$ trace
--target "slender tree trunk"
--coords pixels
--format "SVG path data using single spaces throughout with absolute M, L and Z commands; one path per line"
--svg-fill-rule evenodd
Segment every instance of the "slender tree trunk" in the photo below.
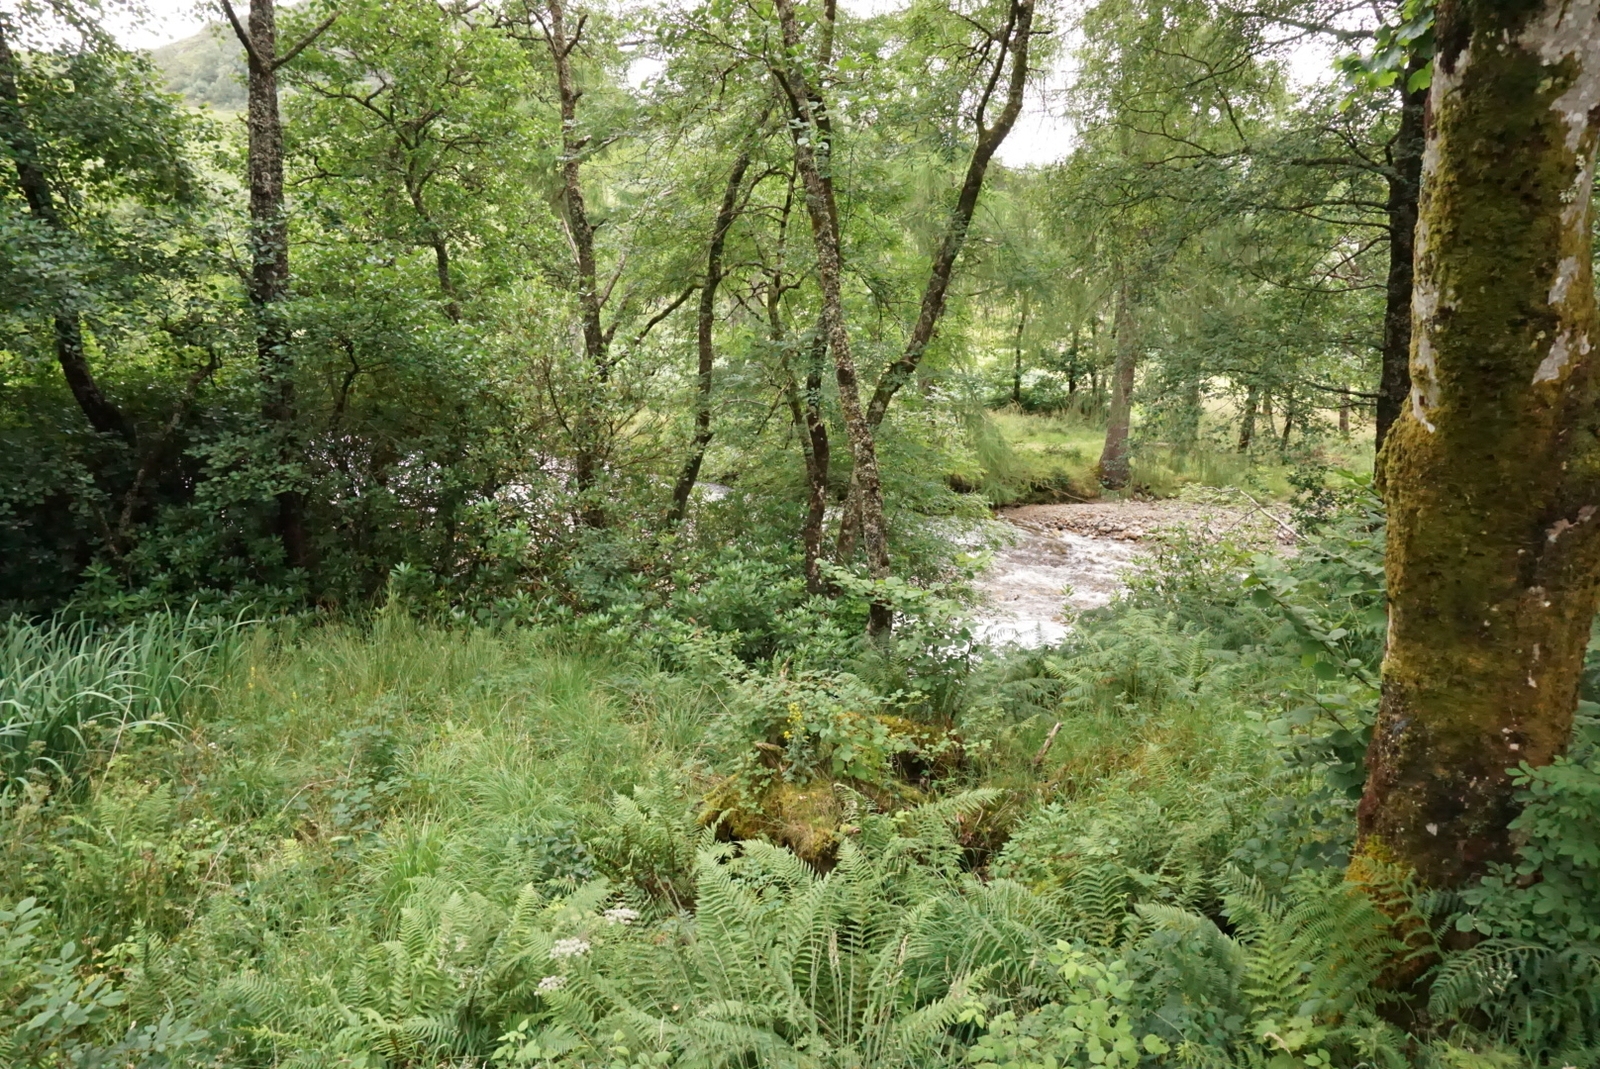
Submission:
M 599 480 L 604 470 L 606 448 L 597 395 L 609 383 L 611 334 L 603 326 L 603 299 L 599 285 L 593 226 L 588 216 L 582 181 L 582 162 L 590 139 L 578 132 L 577 107 L 582 92 L 577 86 L 570 59 L 577 42 L 567 26 L 564 0 L 545 0 L 544 37 L 556 76 L 562 131 L 562 220 L 573 252 L 581 333 L 589 381 L 573 424 L 574 449 L 574 483 L 580 499 L 579 520 L 585 527 L 604 528 L 609 522 L 608 510 L 599 499 Z
M 1130 481 L 1130 449 L 1131 409 L 1139 351 L 1132 305 L 1131 283 L 1125 279 L 1118 286 L 1116 313 L 1116 359 L 1113 373 L 1112 394 L 1105 441 L 1098 467 L 1099 480 L 1107 489 L 1123 489 Z
M 1399 416 L 1410 389 L 1409 369 L 1412 323 L 1413 262 L 1424 136 L 1424 115 L 1427 99 L 1427 89 L 1408 90 L 1409 79 L 1427 60 L 1416 57 L 1401 75 L 1399 127 L 1389 153 L 1387 212 L 1390 237 L 1383 328 L 1381 377 L 1376 406 L 1375 446 L 1380 451 L 1393 424 Z
M 435 255 L 436 273 L 441 294 L 444 299 L 442 309 L 446 317 L 452 322 L 458 323 L 461 318 L 459 299 L 452 275 L 448 243 L 441 232 L 435 229 L 430 231 L 429 241 Z
M 1259 403 L 1259 386 L 1250 383 L 1247 387 L 1244 410 L 1241 418 L 1237 449 L 1241 453 L 1248 452 L 1253 444 Z
M 1600 337 L 1591 273 L 1591 192 L 1600 110 L 1600 13 L 1594 0 L 1537 0 L 1522 4 L 1463 0 L 1440 8 L 1439 54 L 1431 91 L 1417 251 L 1410 403 L 1392 429 L 1386 450 L 1389 634 L 1380 709 L 1367 757 L 1369 779 L 1360 807 L 1356 863 L 1397 862 L 1414 870 L 1426 886 L 1458 886 L 1514 852 L 1507 826 L 1518 811 L 1510 766 L 1547 764 L 1568 745 L 1600 568 L 1600 419 L 1593 347 Z
M 1023 340 L 1028 317 L 1028 296 L 1024 292 L 1021 302 L 1021 308 L 1014 340 L 1014 356 L 1012 400 L 1015 405 L 1021 406 L 1021 383 L 1023 367 Z
M 1080 328 L 1077 324 L 1074 324 L 1071 337 L 1067 370 L 1069 391 L 1069 397 L 1075 397 L 1079 384 Z
M 874 435 L 895 395 L 917 372 L 944 314 L 950 283 L 981 193 L 989 165 L 1019 116 L 1025 92 L 1032 32 L 1033 0 L 1011 0 L 1004 25 L 990 41 L 997 45 L 973 111 L 977 139 L 938 249 L 932 261 L 917 318 L 900 357 L 880 374 L 858 428 L 852 422 L 859 392 L 852 357 L 840 349 L 838 337 L 830 337 L 841 385 L 841 403 L 853 454 L 859 454 L 858 440 L 872 443 L 871 469 L 856 464 L 840 531 L 840 560 L 848 559 L 859 532 L 871 572 L 888 574 L 887 542 Z M 797 123 L 797 165 L 806 181 L 809 206 L 815 200 L 807 170 L 817 170 L 830 205 L 833 197 L 831 179 L 822 176 L 812 145 L 799 143 L 799 130 L 812 127 L 821 137 L 824 150 L 831 146 L 829 120 L 818 87 L 808 85 L 800 66 L 787 62 L 777 73 Z M 776 6 L 783 29 L 785 48 L 798 55 L 799 33 L 792 0 L 778 0 Z M 825 0 L 823 60 L 819 66 L 825 70 L 831 61 L 834 0 Z M 870 628 L 873 633 L 886 632 L 890 623 L 887 606 L 874 606 Z M 818 251 L 819 275 L 824 275 L 823 260 L 838 258 L 837 208 L 832 209 L 833 253 Z M 1003 88 L 1004 100 L 990 124 L 987 110 Z M 828 306 L 827 283 L 824 279 L 824 312 Z M 847 375 L 839 359 L 843 358 L 851 365 Z M 812 162 L 799 162 L 802 151 Z
M 0 17 L 0 135 L 13 157 L 19 187 L 33 219 L 50 230 L 65 236 L 67 229 L 57 210 L 48 180 L 38 164 L 36 146 L 23 109 L 17 80 L 18 64 L 7 39 L 5 18 Z M 136 431 L 126 415 L 105 396 L 95 379 L 87 361 L 79 316 L 76 311 L 62 306 L 52 315 L 56 357 L 72 395 L 94 431 L 116 436 L 133 445 Z
M 791 402 L 796 429 L 801 438 L 808 488 L 806 513 L 801 529 L 804 569 L 808 592 L 817 595 L 832 594 L 831 585 L 822 573 L 821 566 L 826 512 L 829 496 L 831 453 L 829 434 L 822 410 L 822 389 L 827 351 L 827 336 L 823 324 L 819 322 L 806 345 L 807 360 L 803 390 L 797 384 L 791 387 L 794 395 Z M 778 317 L 777 299 L 768 301 L 774 339 L 782 339 L 784 332 Z
M 1285 395 L 1284 406 L 1284 420 L 1279 445 L 1280 453 L 1287 453 L 1289 447 L 1292 431 L 1294 427 L 1297 410 L 1295 395 L 1292 390 Z
M 283 307 L 289 296 L 290 272 L 283 171 L 283 138 L 278 96 L 277 70 L 328 25 L 327 21 L 280 60 L 278 51 L 274 0 L 252 0 L 247 25 L 240 24 L 228 0 L 223 6 L 247 55 L 247 116 L 251 270 L 248 292 L 256 318 L 257 362 L 263 385 L 262 418 L 279 437 L 280 462 L 289 469 L 296 465 L 296 405 L 293 356 Z M 290 568 L 309 568 L 310 556 L 303 492 L 288 487 L 277 492 L 277 532 Z
M 1338 427 L 1341 437 L 1347 440 L 1350 436 L 1350 422 L 1351 404 L 1349 398 L 1345 397 L 1340 401 L 1338 409 Z
M 809 84 L 798 62 L 787 62 L 774 70 L 788 99 L 794 124 L 794 156 L 811 224 L 822 303 L 823 333 L 833 353 L 836 380 L 853 462 L 852 483 L 860 512 L 860 527 L 870 575 L 878 579 L 889 577 L 889 559 L 882 489 L 874 431 L 861 401 L 859 381 L 843 307 L 839 216 L 830 175 L 823 172 L 823 160 L 831 166 L 831 124 L 818 88 Z M 775 0 L 786 49 L 791 56 L 799 56 L 800 32 L 792 0 Z M 884 635 L 892 628 L 892 607 L 885 602 L 874 602 L 869 613 L 869 634 Z
M 450 253 L 447 239 L 433 219 L 426 206 L 421 185 L 408 174 L 406 178 L 407 192 L 429 245 L 434 252 L 437 281 L 443 302 L 442 311 L 451 322 L 459 322 L 461 317 L 459 298 L 452 274 Z
M 1026 90 L 1035 0 L 1011 0 L 1004 26 L 991 40 L 996 47 L 974 113 L 978 136 L 955 204 L 951 211 L 939 249 L 933 258 L 917 319 L 901 356 L 881 373 L 866 411 L 871 426 L 877 428 L 895 394 L 916 372 L 943 316 L 954 268 L 969 230 L 991 160 L 1011 131 L 1021 111 Z M 995 94 L 1003 83 L 1006 95 L 992 126 L 987 123 L 986 112 Z
M 827 356 L 827 334 L 819 325 L 810 344 L 805 385 L 805 427 L 810 446 L 811 462 L 807 508 L 802 534 L 805 573 L 808 592 L 819 595 L 832 593 L 832 584 L 822 575 L 821 564 L 826 510 L 829 498 L 831 453 L 828 427 L 822 411 L 822 394 L 824 366 Z
M 1174 444 L 1180 453 L 1191 454 L 1198 449 L 1203 411 L 1203 401 L 1201 385 L 1198 379 L 1191 377 L 1183 386 L 1180 417 Z
M 723 275 L 723 257 L 726 237 L 737 215 L 739 196 L 750 161 L 750 151 L 744 148 L 736 157 L 728 178 L 708 242 L 706 276 L 701 290 L 696 325 L 697 351 L 697 380 L 695 430 L 690 452 L 674 488 L 668 519 L 670 526 L 680 523 L 686 514 L 690 495 L 697 480 L 707 447 L 712 439 L 712 401 L 715 354 L 714 335 L 716 295 Z
M 807 482 L 807 507 L 801 530 L 804 573 L 809 594 L 826 596 L 835 593 L 821 570 L 827 504 L 829 499 L 831 468 L 831 446 L 822 395 L 827 355 L 827 324 L 820 316 L 804 347 L 807 354 L 803 389 L 790 372 L 787 377 L 792 419 L 801 444 Z M 778 218 L 776 248 L 776 268 L 771 272 L 767 295 L 768 332 L 774 347 L 785 354 L 785 369 L 793 349 L 783 320 L 782 307 L 785 288 L 783 277 L 796 176 L 791 170 L 788 189 Z
M 1099 316 L 1097 314 L 1091 318 L 1089 326 L 1090 334 L 1090 349 L 1094 356 L 1088 367 L 1088 373 L 1090 388 L 1090 402 L 1094 410 L 1098 414 L 1102 401 L 1102 385 L 1099 373 L 1099 364 L 1101 353 L 1098 337 L 1099 333 Z

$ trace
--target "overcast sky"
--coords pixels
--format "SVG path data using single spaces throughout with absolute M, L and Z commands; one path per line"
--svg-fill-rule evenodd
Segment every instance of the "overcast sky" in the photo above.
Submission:
M 1014 166 L 1052 162 L 1064 156 L 1071 145 L 1071 132 L 1066 122 L 1056 115 L 1059 106 L 1053 98 L 1059 94 L 1066 77 L 1059 69 L 1037 83 L 1026 110 L 999 153 L 1002 161 Z M 139 0 L 143 15 L 131 15 L 126 7 L 114 7 L 107 21 L 127 46 L 139 48 L 151 48 L 195 34 L 210 21 L 221 17 L 220 0 Z M 1323 47 L 1304 47 L 1291 56 L 1291 76 L 1296 84 L 1303 85 L 1327 81 L 1331 76 L 1331 53 Z M 869 11 L 898 1 L 892 0 L 845 0 L 853 8 Z M 248 6 L 249 0 L 235 0 L 238 7 Z

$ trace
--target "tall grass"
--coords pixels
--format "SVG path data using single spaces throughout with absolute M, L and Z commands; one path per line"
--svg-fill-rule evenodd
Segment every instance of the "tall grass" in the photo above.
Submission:
M 209 665 L 230 646 L 239 624 L 159 612 L 120 627 L 107 627 L 84 620 L 34 622 L 18 618 L 0 623 L 0 772 L 0 794 L 12 791 L 40 772 L 71 779 L 97 749 L 115 751 L 124 732 L 136 726 L 177 723 L 187 697 L 200 683 Z

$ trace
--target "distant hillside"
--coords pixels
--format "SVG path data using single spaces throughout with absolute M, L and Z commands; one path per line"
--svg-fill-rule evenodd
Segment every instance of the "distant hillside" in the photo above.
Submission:
M 246 105 L 246 92 L 243 82 L 245 68 L 243 52 L 231 35 L 225 35 L 223 24 L 217 23 L 192 36 L 152 50 L 151 57 L 155 64 L 166 76 L 170 88 L 194 105 L 207 104 L 222 110 L 243 110 Z

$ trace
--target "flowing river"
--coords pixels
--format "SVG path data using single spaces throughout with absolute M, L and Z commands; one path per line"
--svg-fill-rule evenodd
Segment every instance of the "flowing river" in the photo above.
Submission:
M 1026 506 L 1000 510 L 997 517 L 1011 526 L 1015 540 L 995 553 L 993 564 L 976 584 L 987 600 L 974 616 L 977 635 L 991 642 L 1037 646 L 1057 643 L 1066 635 L 1071 614 L 1107 604 L 1124 588 L 1126 571 L 1146 552 L 1149 537 L 1160 528 L 1183 524 L 1214 535 L 1236 530 L 1249 520 L 1265 528 L 1267 541 L 1283 541 L 1281 517 L 1253 515 L 1251 509 L 1219 504 L 1202 505 L 1178 500 L 1142 502 L 1107 502 Z

